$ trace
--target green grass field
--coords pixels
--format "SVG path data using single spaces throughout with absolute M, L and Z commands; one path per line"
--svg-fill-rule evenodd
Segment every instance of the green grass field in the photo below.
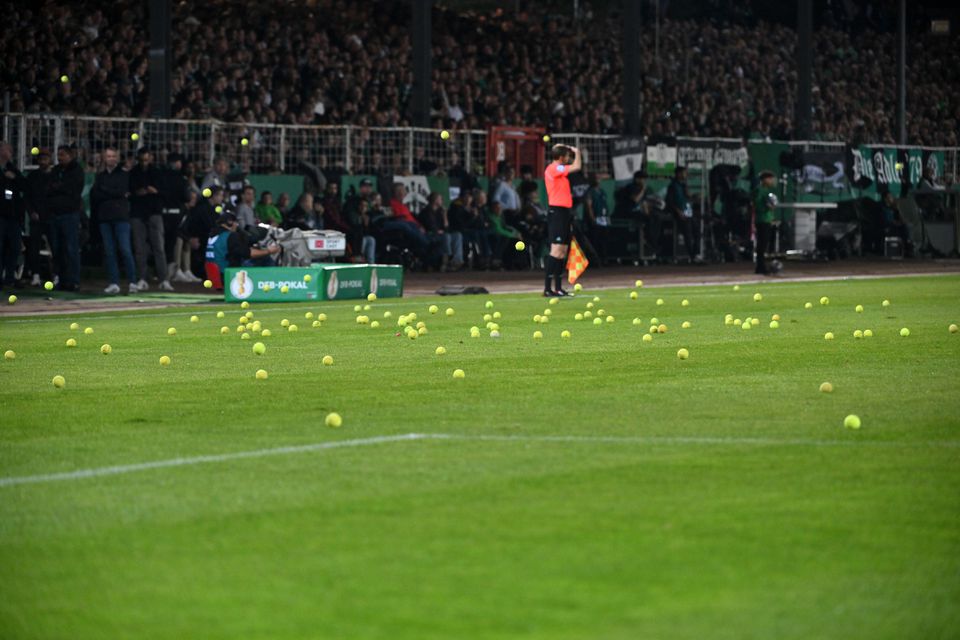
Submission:
M 237 333 L 238 305 L 145 312 L 0 320 L 0 350 L 13 349 L 17 358 L 0 361 L 0 638 L 410 639 L 495 638 L 549 639 L 726 638 L 957 638 L 960 634 L 960 337 L 947 329 L 960 321 L 960 276 L 937 277 L 657 289 L 588 291 L 553 306 L 533 295 L 377 300 L 366 314 L 384 326 L 357 325 L 352 302 L 250 308 L 272 334 L 261 357 Z M 430 331 L 416 340 L 396 336 L 398 315 L 415 311 Z M 595 293 L 614 323 L 573 320 Z M 501 311 L 499 340 L 487 336 L 482 315 Z M 648 344 L 641 340 L 654 316 L 670 328 Z M 723 323 L 726 314 L 762 321 L 749 331 Z M 306 311 L 328 314 L 324 326 L 312 329 Z M 343 415 L 339 430 L 323 425 L 331 410 Z M 843 428 L 848 413 L 862 418 L 861 430 Z M 532 322 L 546 308 L 553 310 L 548 325 Z M 296 334 L 280 329 L 283 317 L 299 325 Z M 872 329 L 874 337 L 855 340 L 854 329 Z M 782 315 L 778 330 L 767 327 L 773 313 Z M 53 375 L 64 375 L 66 387 L 53 388 Z M 830 395 L 817 389 L 825 380 L 836 387 Z M 95 334 L 69 329 L 74 320 Z

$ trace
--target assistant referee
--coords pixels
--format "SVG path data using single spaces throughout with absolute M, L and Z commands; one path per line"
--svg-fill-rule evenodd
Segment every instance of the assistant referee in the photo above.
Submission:
M 552 148 L 553 162 L 545 168 L 544 177 L 548 200 L 547 234 L 550 242 L 550 253 L 545 262 L 545 280 L 544 297 L 554 297 L 571 295 L 562 289 L 561 283 L 572 232 L 572 193 L 568 178 L 569 174 L 581 170 L 581 155 L 576 147 L 559 144 Z M 553 279 L 553 286 L 551 289 L 551 275 Z

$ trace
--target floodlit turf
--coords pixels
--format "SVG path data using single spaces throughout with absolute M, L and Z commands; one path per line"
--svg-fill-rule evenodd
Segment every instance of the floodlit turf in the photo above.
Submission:
M 587 292 L 553 306 L 533 295 L 377 300 L 365 314 L 383 326 L 356 325 L 352 302 L 250 308 L 272 333 L 262 357 L 237 332 L 239 306 L 0 321 L 0 351 L 13 349 L 17 359 L 0 361 L 0 638 L 352 638 L 417 639 L 484 638 L 588 639 L 687 638 L 947 638 L 960 636 L 960 339 L 947 329 L 960 321 L 960 276 L 894 279 L 654 289 Z M 177 459 L 179 466 L 121 469 L 114 475 L 46 477 L 50 474 Z M 398 316 L 414 310 L 430 331 L 416 340 L 396 336 Z M 574 321 L 596 294 L 614 324 Z M 726 313 L 762 321 L 749 331 L 723 324 Z M 488 337 L 482 315 L 501 311 L 499 340 Z M 368 438 L 413 434 L 457 436 L 367 442 Z M 652 316 L 669 327 L 643 343 Z M 303 317 L 308 310 L 330 316 L 320 329 Z M 330 411 L 343 415 L 339 430 L 323 426 Z M 842 427 L 848 413 L 862 418 L 858 432 Z M 292 448 L 254 457 L 228 456 L 280 447 Z M 547 325 L 531 320 L 548 307 L 553 312 Z M 284 317 L 300 326 L 295 334 L 280 328 Z M 872 329 L 873 338 L 854 339 L 855 329 Z M 781 314 L 779 330 L 767 327 L 773 313 Z M 824 380 L 834 383 L 832 395 L 817 390 Z M 53 388 L 53 375 L 64 375 L 65 388 Z

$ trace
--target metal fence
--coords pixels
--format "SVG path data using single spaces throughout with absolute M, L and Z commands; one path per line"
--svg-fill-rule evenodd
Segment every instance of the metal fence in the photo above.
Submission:
M 101 150 L 109 146 L 117 148 L 122 156 L 134 154 L 144 144 L 154 149 L 162 163 L 168 153 L 178 152 L 196 163 L 198 171 L 205 171 L 219 155 L 237 163 L 249 172 L 262 174 L 297 173 L 301 163 L 308 162 L 321 167 L 339 167 L 353 174 L 372 173 L 378 169 L 394 174 L 415 174 L 421 161 L 433 162 L 443 171 L 459 163 L 468 171 L 482 171 L 486 164 L 487 132 L 482 130 L 453 130 L 445 141 L 436 129 L 229 123 L 207 120 L 174 120 L 115 118 L 62 115 L 6 113 L 2 115 L 3 138 L 13 145 L 18 166 L 28 169 L 36 165 L 30 149 L 37 147 L 54 150 L 62 144 L 76 145 L 78 156 L 88 167 L 98 167 Z M 552 142 L 570 144 L 583 150 L 585 163 L 603 173 L 611 172 L 610 141 L 618 136 L 569 133 L 553 133 Z M 960 149 L 940 148 L 944 153 L 944 175 L 956 183 L 960 177 Z M 788 144 L 806 150 L 842 150 L 846 145 L 841 142 L 801 141 Z

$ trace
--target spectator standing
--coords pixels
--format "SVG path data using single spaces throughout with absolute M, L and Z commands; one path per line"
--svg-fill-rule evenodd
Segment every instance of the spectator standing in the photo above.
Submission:
M 498 166 L 498 179 L 494 187 L 492 197 L 492 201 L 500 204 L 501 210 L 504 217 L 510 218 L 518 213 L 521 207 L 521 203 L 519 195 L 513 185 L 514 173 L 513 167 L 505 161 L 501 161 Z
M 38 168 L 28 174 L 26 180 L 26 204 L 29 221 L 29 238 L 27 250 L 27 266 L 32 276 L 31 286 L 41 286 L 41 280 L 54 280 L 54 275 L 51 268 L 51 261 L 41 257 L 45 237 L 52 248 L 53 234 L 50 216 L 46 201 L 48 187 L 52 169 L 50 152 L 42 148 L 37 157 Z
M 370 201 L 364 199 L 359 202 L 357 214 L 357 220 L 354 226 L 359 231 L 361 239 L 361 253 L 363 257 L 368 264 L 376 264 L 376 237 L 373 225 L 374 214 Z
M 67 146 L 60 146 L 57 152 L 58 163 L 51 173 L 46 196 L 46 204 L 53 219 L 53 252 L 58 264 L 59 280 L 58 289 L 65 291 L 78 291 L 80 282 L 80 245 L 79 236 L 83 207 L 82 194 L 85 181 L 83 171 L 75 157 L 75 150 Z
M 689 200 L 686 183 L 687 177 L 687 168 L 682 166 L 675 169 L 675 175 L 668 186 L 666 196 L 666 206 L 675 221 L 677 230 L 682 234 L 688 255 L 691 262 L 702 262 L 698 256 L 697 241 L 695 236 L 694 217 L 692 205 Z
M 770 171 L 762 171 L 759 176 L 760 183 L 754 193 L 753 199 L 755 210 L 756 244 L 755 248 L 756 258 L 755 274 L 769 275 L 765 259 L 765 252 L 769 246 L 777 198 L 773 190 L 775 175 Z
M 160 282 L 159 288 L 164 291 L 174 291 L 168 277 L 164 241 L 164 224 L 162 212 L 163 198 L 160 192 L 160 173 L 153 163 L 153 154 L 149 148 L 144 147 L 138 150 L 138 163 L 130 172 L 129 176 L 131 225 L 137 272 L 140 278 L 137 284 L 139 292 L 150 289 L 147 281 L 148 259 L 152 254 L 157 277 Z
M 503 263 L 503 257 L 508 245 L 511 241 L 522 239 L 522 234 L 516 229 L 506 224 L 504 220 L 503 211 L 499 202 L 494 201 L 490 203 L 487 209 L 487 216 L 489 223 L 489 235 L 491 242 L 491 250 L 495 267 L 500 267 Z
M 119 153 L 114 147 L 108 147 L 102 152 L 104 170 L 97 174 L 90 193 L 91 211 L 96 214 L 103 243 L 105 262 L 109 283 L 103 292 L 112 295 L 120 293 L 117 249 L 123 262 L 128 281 L 128 293 L 132 294 L 137 292 L 137 279 L 134 260 L 131 248 L 131 230 L 129 210 L 129 174 L 119 166 Z
M 591 175 L 588 188 L 583 201 L 584 209 L 584 217 L 587 224 L 588 233 L 592 243 L 598 251 L 601 259 L 601 265 L 606 263 L 608 259 L 611 221 L 606 195 L 600 187 L 597 175 Z
M 2 285 L 3 289 L 20 288 L 16 276 L 17 267 L 22 245 L 22 230 L 25 212 L 23 193 L 26 187 L 26 180 L 13 163 L 13 148 L 8 142 L 0 142 L 0 187 L 2 191 L 0 195 L 0 227 L 0 271 L 2 271 Z
M 172 258 L 167 269 L 168 276 L 171 280 L 179 282 L 199 282 L 202 280 L 189 271 L 189 255 L 186 256 L 186 268 L 183 268 L 184 259 L 183 252 L 189 250 L 182 241 L 180 231 L 185 221 L 188 201 L 192 193 L 183 170 L 183 156 L 178 153 L 169 153 L 167 160 L 167 166 L 159 170 L 159 189 L 162 201 L 162 211 L 164 227 L 164 243 L 165 255 Z
M 210 236 L 215 231 L 219 214 L 215 211 L 218 207 L 222 207 L 225 195 L 223 187 L 213 186 L 209 198 L 200 198 L 189 212 L 182 232 L 188 239 L 189 248 L 193 251 L 198 251 Z
M 466 214 L 463 225 L 464 229 L 464 240 L 467 245 L 473 248 L 473 268 L 489 268 L 491 257 L 490 226 L 486 213 L 487 194 L 481 188 L 475 188 L 469 198 L 465 198 L 462 202 L 463 210 Z

